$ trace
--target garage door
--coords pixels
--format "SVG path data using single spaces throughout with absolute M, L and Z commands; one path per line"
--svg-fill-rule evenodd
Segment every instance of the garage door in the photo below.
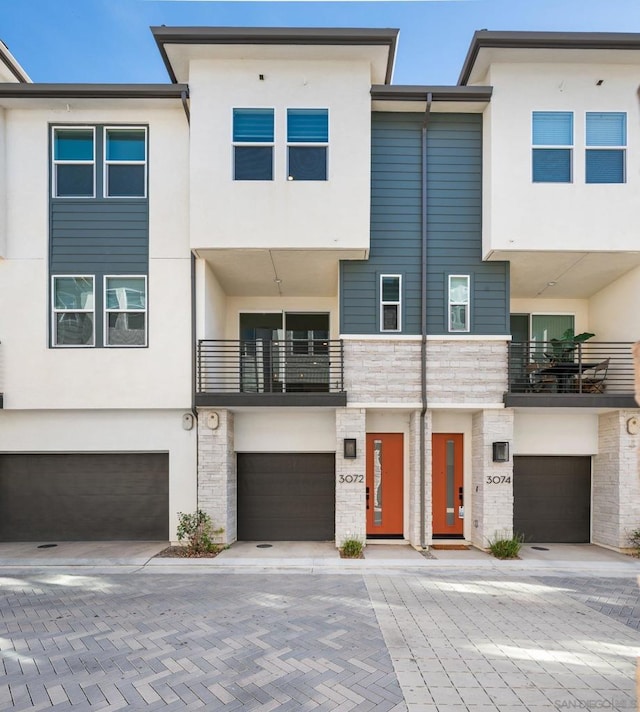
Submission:
M 586 543 L 590 541 L 590 513 L 591 457 L 518 456 L 514 458 L 514 532 L 523 533 L 527 542 Z
M 335 535 L 335 455 L 330 453 L 243 453 L 237 455 L 238 487 L 238 539 L 248 541 L 316 541 L 333 540 Z
M 52 541 L 168 540 L 168 455 L 159 453 L 149 454 L 32 454 L 0 455 L 0 541 Z

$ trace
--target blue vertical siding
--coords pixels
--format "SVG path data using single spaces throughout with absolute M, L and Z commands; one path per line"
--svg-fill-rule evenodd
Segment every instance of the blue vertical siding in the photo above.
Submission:
M 428 279 L 427 315 L 428 334 L 447 334 L 447 274 L 471 274 L 472 293 L 471 334 L 508 334 L 508 263 L 481 261 L 482 165 L 482 116 L 474 114 L 431 114 L 428 135 L 427 219 L 428 231 L 427 275 Z M 422 115 L 409 113 L 373 113 L 372 124 L 371 247 L 369 260 L 341 263 L 341 332 L 349 334 L 371 334 L 379 332 L 379 312 L 378 275 L 384 273 L 400 273 L 404 276 L 403 334 L 420 334 L 421 186 L 421 135 Z

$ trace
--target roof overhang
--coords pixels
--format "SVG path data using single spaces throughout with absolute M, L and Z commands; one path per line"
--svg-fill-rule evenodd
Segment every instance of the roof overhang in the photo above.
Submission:
M 458 80 L 458 85 L 467 85 L 483 81 L 489 67 L 493 62 L 563 62 L 586 63 L 596 60 L 599 62 L 608 61 L 612 63 L 640 63 L 640 33 L 615 33 L 593 32 L 586 33 L 495 31 L 480 30 L 474 34 Z M 540 55 L 539 50 L 545 50 L 544 56 Z
M 374 85 L 371 90 L 372 106 L 373 111 L 400 111 L 413 112 L 425 110 L 429 97 L 432 103 L 431 110 L 436 113 L 443 112 L 481 113 L 490 101 L 493 90 L 492 86 L 420 86 L 410 85 L 402 86 Z
M 187 84 L 65 84 L 43 83 L 0 83 L 0 106 L 11 108 L 25 106 L 32 108 L 60 108 L 73 101 L 75 107 L 89 108 L 95 105 L 101 105 L 106 100 L 132 100 L 145 106 L 153 106 L 164 105 L 167 100 L 186 101 L 189 95 Z
M 193 59 L 276 59 L 321 60 L 354 60 L 365 59 L 372 64 L 372 83 L 387 84 L 391 82 L 398 35 L 397 29 L 330 28 L 249 28 L 227 27 L 170 27 L 160 26 L 151 29 L 172 82 L 188 82 L 189 62 Z
M 0 39 L 0 83 L 6 75 L 5 81 L 12 83 L 14 82 L 27 83 L 31 81 L 29 77 L 17 61 L 10 52 L 6 45 Z

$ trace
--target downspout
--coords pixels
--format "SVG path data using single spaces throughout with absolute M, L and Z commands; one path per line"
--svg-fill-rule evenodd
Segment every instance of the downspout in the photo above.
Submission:
M 187 100 L 187 92 L 182 90 L 181 94 L 181 98 L 183 109 L 188 123 L 190 126 L 190 111 L 189 106 Z
M 192 364 L 191 385 L 191 406 L 196 432 L 196 510 L 200 508 L 199 495 L 199 445 L 198 422 L 198 414 L 196 406 L 197 367 L 196 360 L 198 356 L 196 341 L 197 330 L 196 329 L 196 259 L 195 254 L 191 251 L 190 270 L 190 279 L 191 283 L 190 288 L 191 310 L 191 360 Z
M 428 238 L 427 211 L 427 140 L 432 100 L 432 93 L 428 91 L 425 112 L 423 119 L 421 135 L 422 166 L 421 187 L 421 326 L 421 391 L 422 407 L 420 417 L 420 488 L 420 545 L 422 549 L 426 549 L 426 461 L 425 452 L 426 448 L 425 425 L 427 406 L 427 254 Z

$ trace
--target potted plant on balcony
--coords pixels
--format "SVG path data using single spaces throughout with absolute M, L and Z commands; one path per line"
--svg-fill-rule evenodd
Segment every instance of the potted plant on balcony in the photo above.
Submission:
M 564 363 L 574 361 L 574 353 L 578 348 L 580 344 L 595 336 L 595 334 L 588 332 L 584 332 L 576 335 L 573 328 L 568 328 L 559 339 L 555 338 L 550 340 L 551 346 L 551 352 L 549 356 L 553 363 Z

